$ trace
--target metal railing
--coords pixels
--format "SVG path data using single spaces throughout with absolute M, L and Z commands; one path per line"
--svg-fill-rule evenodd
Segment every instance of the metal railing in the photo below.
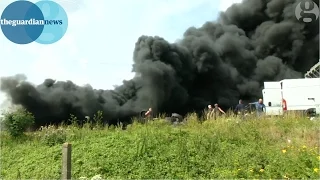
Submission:
M 305 72 L 305 78 L 319 78 L 320 76 L 320 59 L 319 62 L 312 67 L 311 67 L 309 71 L 308 70 L 306 74 Z

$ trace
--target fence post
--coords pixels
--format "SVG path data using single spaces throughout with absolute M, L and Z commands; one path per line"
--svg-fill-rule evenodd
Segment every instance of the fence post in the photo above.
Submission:
M 71 151 L 72 147 L 71 149 L 71 144 L 69 143 L 64 143 L 62 146 L 62 180 L 71 180 Z

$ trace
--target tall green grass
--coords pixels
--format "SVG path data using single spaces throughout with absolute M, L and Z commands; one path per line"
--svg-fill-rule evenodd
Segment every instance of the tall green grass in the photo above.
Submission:
M 146 124 L 133 123 L 124 131 L 119 128 L 104 128 L 96 125 L 91 131 L 89 123 L 82 128 L 75 125 L 55 127 L 50 126 L 36 132 L 32 132 L 19 139 L 12 139 L 5 132 L 1 132 L 1 179 L 59 179 L 61 172 L 61 146 L 63 142 L 72 142 L 72 176 L 74 180 L 83 177 L 91 177 L 100 174 L 102 178 L 111 179 L 173 179 L 246 178 L 270 178 L 274 179 L 293 178 L 309 178 L 316 179 L 320 178 L 319 169 L 320 156 L 319 147 L 319 121 L 311 121 L 301 116 L 293 115 L 288 115 L 284 117 L 263 117 L 257 120 L 253 117 L 243 120 L 233 117 L 221 117 L 216 120 L 206 120 L 200 124 L 195 114 L 191 114 L 184 125 L 173 125 L 162 119 L 151 121 Z

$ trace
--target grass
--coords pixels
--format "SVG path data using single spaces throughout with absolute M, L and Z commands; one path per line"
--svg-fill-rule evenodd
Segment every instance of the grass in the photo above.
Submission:
M 194 115 L 190 115 L 185 125 L 174 126 L 163 120 L 154 121 L 144 125 L 136 123 L 130 125 L 126 131 L 116 128 L 106 129 L 98 127 L 91 131 L 87 124 L 83 129 L 75 126 L 61 126 L 57 128 L 50 126 L 36 132 L 27 133 L 24 137 L 17 139 L 10 138 L 5 132 L 1 132 L 1 179 L 59 179 L 61 175 L 61 146 L 64 141 L 72 143 L 72 176 L 74 180 L 83 177 L 91 177 L 100 174 L 102 178 L 109 179 L 203 179 L 223 178 L 268 179 L 298 178 L 320 179 L 319 164 L 320 160 L 319 143 L 320 138 L 319 121 L 311 121 L 300 117 L 292 116 L 284 118 L 276 118 L 248 119 L 244 121 L 234 118 L 222 118 L 215 120 L 208 120 L 199 124 Z

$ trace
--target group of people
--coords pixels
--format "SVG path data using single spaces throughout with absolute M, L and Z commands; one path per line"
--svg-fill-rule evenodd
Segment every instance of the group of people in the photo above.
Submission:
M 222 110 L 216 102 L 216 105 L 215 103 L 213 108 L 212 105 L 208 105 L 208 108 L 207 119 L 212 119 L 216 120 L 218 116 L 222 114 L 226 114 L 225 111 Z M 249 103 L 249 104 L 254 105 L 255 105 L 257 114 L 259 116 L 265 111 L 266 107 L 264 104 L 262 99 L 259 99 L 258 102 Z M 243 102 L 240 98 L 239 103 L 235 108 L 234 111 L 237 115 L 240 115 L 240 117 L 244 117 L 245 113 L 246 107 L 243 103 Z M 149 108 L 148 111 L 145 112 L 144 115 L 147 118 L 151 118 L 153 113 L 152 112 L 152 108 Z
M 213 108 L 212 105 L 208 105 L 208 108 L 207 119 L 212 119 L 213 117 L 216 121 L 217 115 L 218 117 L 221 113 L 223 114 L 227 114 L 218 106 L 217 102 L 216 105 L 215 103 Z
M 213 108 L 212 105 L 208 105 L 208 108 L 207 119 L 212 119 L 212 117 L 215 121 L 218 115 L 219 116 L 221 114 L 227 114 L 218 106 L 217 102 L 216 105 L 215 103 Z M 245 113 L 246 107 L 243 103 L 244 102 L 240 99 L 238 104 L 237 105 L 234 110 L 235 114 L 240 115 L 240 117 L 244 117 Z M 249 104 L 254 105 L 255 105 L 257 114 L 259 116 L 265 111 L 266 107 L 264 104 L 262 99 L 259 99 L 258 102 L 249 103 Z

